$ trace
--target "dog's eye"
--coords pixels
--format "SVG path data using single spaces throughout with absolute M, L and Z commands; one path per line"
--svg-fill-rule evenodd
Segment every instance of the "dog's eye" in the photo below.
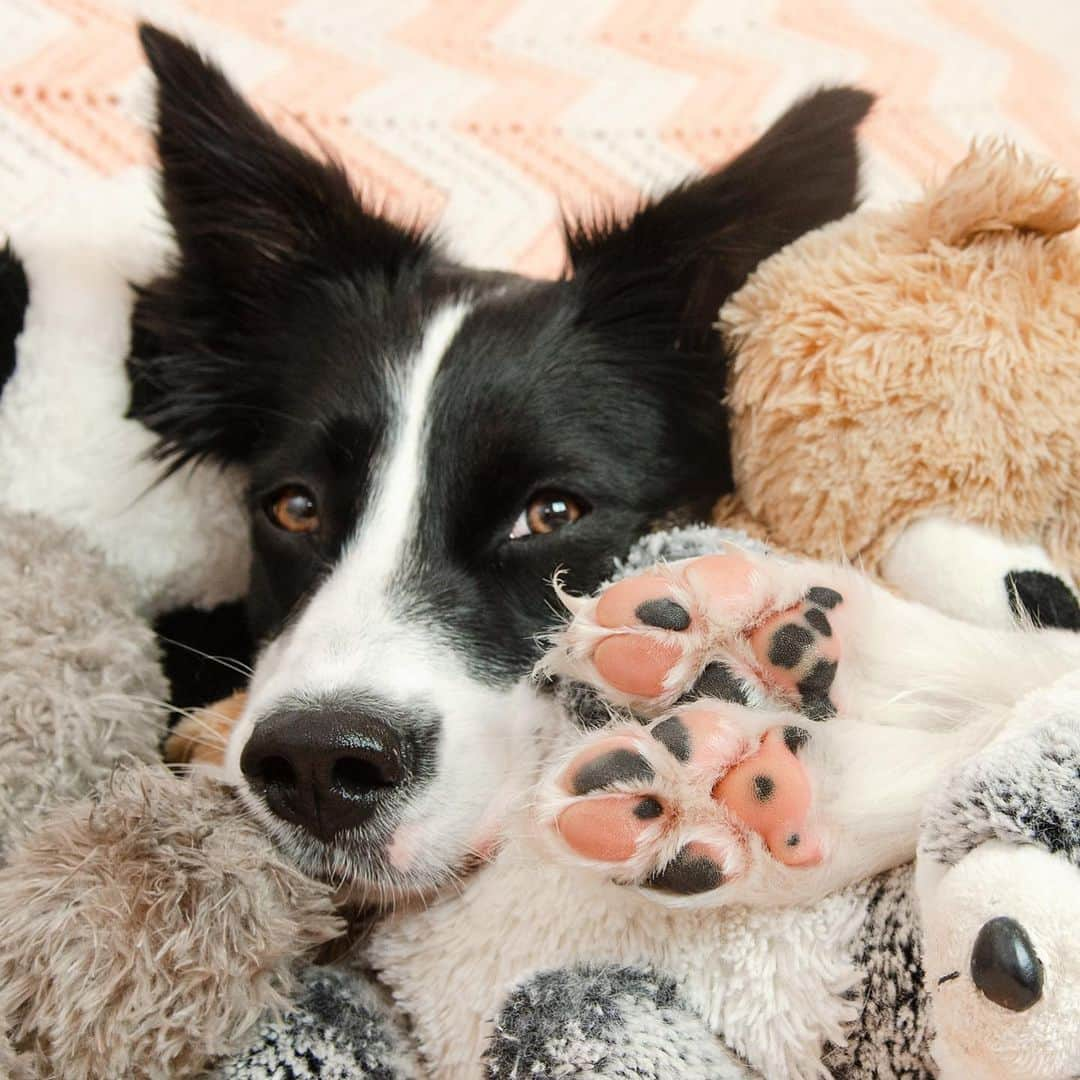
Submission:
M 582 502 L 573 496 L 566 493 L 554 491 L 543 491 L 534 495 L 515 523 L 510 534 L 510 539 L 518 539 L 533 535 L 548 534 L 575 522 L 586 512 L 586 508 Z
M 294 533 L 310 533 L 315 531 L 320 524 L 315 497 L 311 491 L 301 485 L 289 485 L 278 490 L 271 495 L 266 505 L 266 511 L 273 524 L 286 531 Z

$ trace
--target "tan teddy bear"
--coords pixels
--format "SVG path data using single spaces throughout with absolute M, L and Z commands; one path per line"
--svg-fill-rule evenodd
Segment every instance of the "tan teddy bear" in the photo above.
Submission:
M 981 144 L 919 202 L 888 210 L 866 210 L 809 234 L 763 264 L 720 314 L 735 355 L 729 397 L 736 492 L 717 507 L 718 521 L 765 535 L 775 544 L 810 557 L 852 559 L 905 593 L 959 617 L 1006 626 L 1020 607 L 1044 624 L 1080 629 L 1080 611 L 1072 591 L 1080 573 L 1080 242 L 1072 232 L 1080 220 L 1077 184 L 1002 144 Z

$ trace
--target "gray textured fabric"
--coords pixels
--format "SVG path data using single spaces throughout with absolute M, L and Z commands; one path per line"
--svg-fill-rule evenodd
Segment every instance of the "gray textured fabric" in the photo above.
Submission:
M 615 581 L 650 568 L 659 561 L 670 562 L 723 551 L 727 545 L 733 543 L 750 550 L 764 552 L 768 550 L 767 546 L 739 531 L 706 525 L 693 525 L 645 535 L 631 549 L 625 558 L 618 560 L 611 580 Z
M 407 1035 L 384 994 L 373 979 L 338 969 L 308 967 L 300 976 L 306 989 L 291 1012 L 280 1018 L 266 1021 L 249 1050 L 221 1065 L 214 1075 L 220 1080 L 348 1080 L 362 1076 L 371 1080 L 413 1080 L 423 1075 Z
M 527 1077 L 580 1076 L 642 1080 L 672 1080 L 699 1077 L 714 1080 L 748 1080 L 759 1075 L 737 1059 L 680 1000 L 673 980 L 637 967 L 582 965 L 539 973 L 512 991 L 500 1015 L 486 1056 L 487 1074 L 493 1080 L 515 1080 Z
M 1080 717 L 1063 717 L 1050 721 L 1025 735 L 1000 743 L 972 759 L 958 771 L 926 807 L 919 855 L 951 866 L 984 842 L 995 839 L 1011 843 L 1036 843 L 1080 866 Z
M 867 912 L 856 944 L 855 963 L 864 974 L 861 1017 L 848 1033 L 848 1042 L 842 1047 L 827 1047 L 823 1063 L 838 1080 L 927 1080 L 934 1075 L 929 1053 L 928 1001 L 923 979 L 921 931 L 915 899 L 912 868 L 908 865 L 856 886 L 856 891 L 866 896 Z
M 36 515 L 7 512 L 0 540 L 0 588 L 5 604 L 0 626 L 0 759 L 0 861 L 11 840 L 29 829 L 51 806 L 80 797 L 109 777 L 118 760 L 154 761 L 167 716 L 167 685 L 161 670 L 153 631 L 136 609 L 134 588 L 122 572 L 112 569 L 79 535 Z

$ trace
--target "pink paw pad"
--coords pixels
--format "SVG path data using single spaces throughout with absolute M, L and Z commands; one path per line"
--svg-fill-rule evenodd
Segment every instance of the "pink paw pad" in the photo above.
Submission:
M 724 803 L 735 817 L 761 836 L 772 856 L 787 866 L 808 866 L 822 861 L 822 846 L 819 837 L 808 821 L 813 799 L 811 786 L 806 771 L 790 747 L 783 731 L 774 728 L 765 735 L 758 751 L 727 772 L 713 787 L 713 796 Z
M 638 841 L 651 824 L 666 813 L 660 800 L 649 794 L 608 794 L 586 798 L 594 793 L 615 787 L 651 783 L 656 775 L 649 762 L 638 752 L 636 741 L 633 737 L 615 737 L 601 741 L 574 759 L 561 781 L 562 790 L 579 799 L 562 810 L 557 819 L 557 829 L 567 845 L 581 856 L 603 862 L 623 862 L 634 856 Z
M 737 554 L 700 557 L 690 561 L 675 582 L 657 573 L 645 573 L 614 584 L 603 592 L 597 603 L 595 619 L 599 626 L 610 630 L 648 628 L 672 635 L 668 640 L 653 636 L 618 634 L 602 639 L 593 652 L 593 664 L 602 679 L 621 692 L 643 699 L 656 698 L 664 693 L 664 683 L 672 669 L 683 657 L 686 645 L 678 636 L 701 628 L 701 612 L 693 609 L 693 596 L 722 596 L 733 602 L 749 593 L 753 564 Z M 674 597 L 674 592 L 686 593 L 681 600 Z
M 559 776 L 559 808 L 552 822 L 561 841 L 579 857 L 610 865 L 622 878 L 674 894 L 689 895 L 710 891 L 742 874 L 754 853 L 747 841 L 756 832 L 771 857 L 789 868 L 813 865 L 822 859 L 822 844 L 811 820 L 813 792 L 806 770 L 796 755 L 810 737 L 801 727 L 771 728 L 763 734 L 746 708 L 701 702 L 654 722 L 646 729 L 635 728 L 602 738 L 577 755 Z
M 766 597 L 773 594 L 768 587 L 771 573 L 786 574 L 785 565 L 732 553 L 692 559 L 661 572 L 647 572 L 609 586 L 597 600 L 594 616 L 597 627 L 614 632 L 600 638 L 590 654 L 594 670 L 605 684 L 645 705 L 706 696 L 742 704 L 751 702 L 747 687 L 757 685 L 767 694 L 794 705 L 812 719 L 824 719 L 837 711 L 829 693 L 841 658 L 840 639 L 828 614 L 844 600 L 840 592 L 825 586 L 812 586 L 800 602 L 781 611 L 747 612 L 756 586 Z M 676 667 L 685 660 L 686 687 L 670 686 Z

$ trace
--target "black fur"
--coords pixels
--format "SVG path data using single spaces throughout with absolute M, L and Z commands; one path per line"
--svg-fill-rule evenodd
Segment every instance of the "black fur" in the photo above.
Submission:
M 170 701 L 176 709 L 202 706 L 226 697 L 247 684 L 246 667 L 252 662 L 253 648 L 243 603 L 221 604 L 210 611 L 189 607 L 174 610 L 161 615 L 153 624 L 162 648 L 164 670 L 170 685 Z
M 316 160 L 281 137 L 242 100 L 217 68 L 171 36 L 144 25 L 140 37 L 158 81 L 157 138 L 166 211 L 178 238 L 179 256 L 171 271 L 142 292 L 135 315 L 131 412 L 160 434 L 159 455 L 173 465 L 203 458 L 249 466 L 255 556 L 249 609 L 257 636 L 273 635 L 318 585 L 365 510 L 371 463 L 384 441 L 389 410 L 384 370 L 409 358 L 430 315 L 451 297 L 469 298 L 473 307 L 443 361 L 435 384 L 420 535 L 416 536 L 405 616 L 433 620 L 450 628 L 471 662 L 494 680 L 520 678 L 536 657 L 538 635 L 553 619 L 548 581 L 557 567 L 567 567 L 570 588 L 591 590 L 610 572 L 613 558 L 656 521 L 699 519 L 732 484 L 722 409 L 727 359 L 712 328 L 719 305 L 761 260 L 798 235 L 852 209 L 857 186 L 855 128 L 870 107 L 870 96 L 855 90 L 824 91 L 797 105 L 733 163 L 646 205 L 627 221 L 570 227 L 568 276 L 552 283 L 469 271 L 449 263 L 426 234 L 379 218 L 358 199 L 339 165 Z M 510 541 L 509 530 L 534 491 L 551 488 L 571 493 L 588 513 L 555 533 Z M 323 524 L 317 537 L 285 533 L 268 524 L 264 501 L 285 482 L 303 482 L 318 495 Z
M 24 267 L 10 245 L 6 244 L 0 252 L 0 391 L 15 371 L 17 340 L 23 329 L 26 310 L 29 303 L 29 287 Z
M 1080 604 L 1073 593 L 1061 578 L 1042 570 L 1011 571 L 1004 579 L 1012 611 L 1018 616 L 1023 615 L 1040 627 L 1080 631 Z

